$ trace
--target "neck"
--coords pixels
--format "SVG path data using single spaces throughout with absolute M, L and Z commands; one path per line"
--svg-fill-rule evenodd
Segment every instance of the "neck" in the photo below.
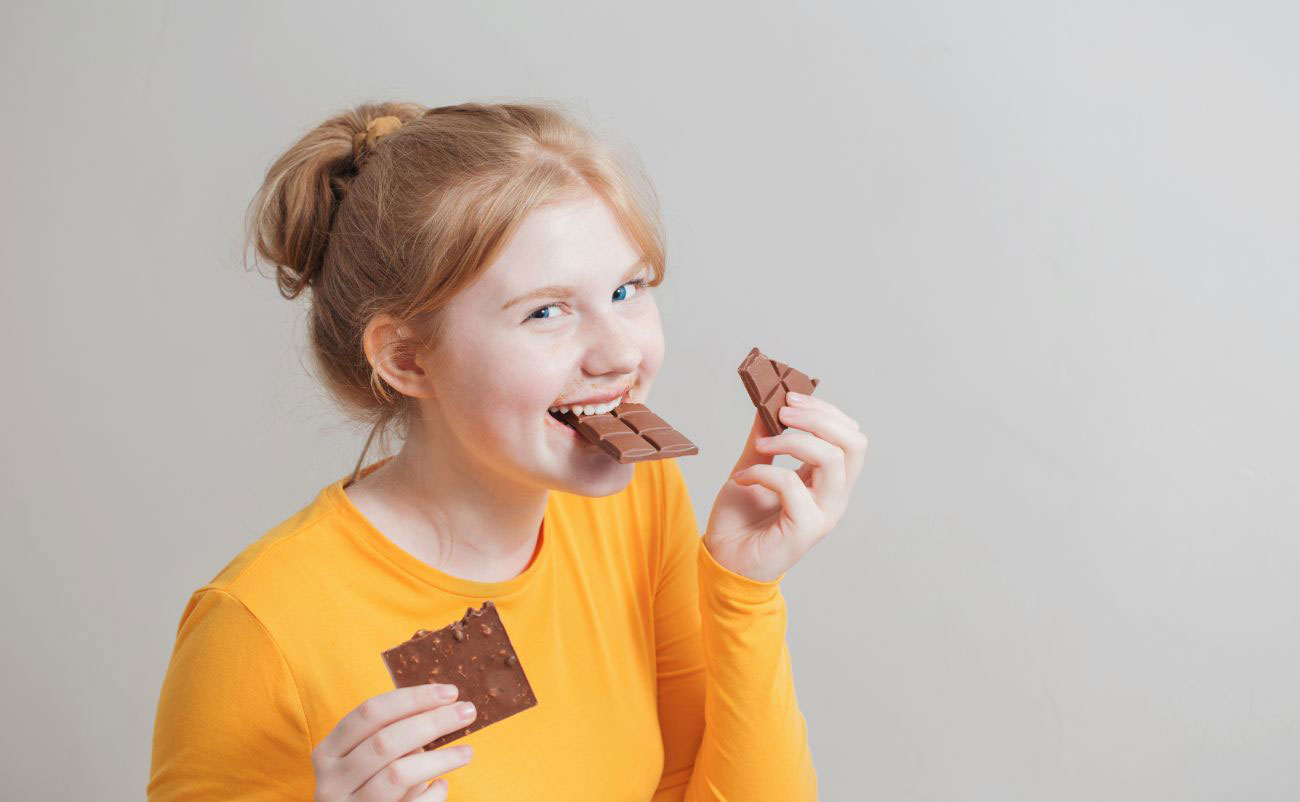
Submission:
M 403 545 L 455 574 L 476 572 L 486 566 L 528 559 L 535 548 L 548 500 L 548 488 L 511 482 L 474 461 L 473 456 L 459 451 L 457 437 L 444 438 L 445 447 L 435 449 L 413 429 L 397 455 L 369 477 L 401 524 Z

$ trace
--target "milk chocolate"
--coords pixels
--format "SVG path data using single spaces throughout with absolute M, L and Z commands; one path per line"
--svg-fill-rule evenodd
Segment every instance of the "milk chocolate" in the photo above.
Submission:
M 786 403 L 786 395 L 789 391 L 810 395 L 819 382 L 798 370 L 768 357 L 754 347 L 746 356 L 738 368 L 739 375 L 769 434 L 775 437 L 789 427 L 779 420 L 779 411 Z
M 459 690 L 458 701 L 470 701 L 476 706 L 477 716 L 469 725 L 435 739 L 422 748 L 432 750 L 536 705 L 536 698 L 493 602 L 488 600 L 477 611 L 470 607 L 461 619 L 435 631 L 420 629 L 407 641 L 383 652 L 382 656 L 397 688 L 432 683 L 455 685 Z
M 624 402 L 610 412 L 592 415 L 578 414 L 572 410 L 558 415 L 561 421 L 575 429 L 585 438 L 621 463 L 694 455 L 698 453 L 698 447 L 639 402 Z

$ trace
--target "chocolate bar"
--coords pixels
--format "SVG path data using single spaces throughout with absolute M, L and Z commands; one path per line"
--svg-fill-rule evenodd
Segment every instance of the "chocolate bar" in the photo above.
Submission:
M 596 445 L 620 463 L 624 463 L 693 455 L 698 453 L 698 447 L 639 402 L 625 402 L 609 412 L 591 415 L 577 414 L 572 410 L 557 415 L 561 421 L 574 428 L 590 442 Z
M 810 396 L 820 380 L 811 379 L 805 374 L 761 353 L 755 346 L 746 356 L 738 368 L 739 375 L 769 434 L 775 436 L 789 427 L 779 420 L 779 411 L 786 403 L 786 393 L 792 391 Z
M 439 737 L 424 746 L 427 752 L 536 705 L 537 701 L 493 602 L 489 600 L 478 610 L 469 607 L 463 618 L 437 631 L 419 630 L 408 641 L 381 653 L 397 688 L 432 683 L 455 685 L 459 691 L 458 701 L 470 701 L 476 706 L 477 716 L 468 726 Z

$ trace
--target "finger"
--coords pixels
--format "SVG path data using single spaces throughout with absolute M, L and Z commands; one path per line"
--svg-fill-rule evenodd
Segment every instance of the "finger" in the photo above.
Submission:
M 429 787 L 430 783 L 427 781 L 423 783 L 418 783 L 405 793 L 398 802 L 412 802 L 424 796 Z
M 848 425 L 843 418 L 823 409 L 815 409 L 811 407 L 781 407 L 777 413 L 781 421 L 791 429 L 797 429 L 808 434 L 812 434 L 837 447 L 845 454 L 849 454 L 849 450 L 854 447 L 862 433 Z
M 457 746 L 438 749 L 398 759 L 386 765 L 365 783 L 358 791 L 356 795 L 361 802 L 392 802 L 400 799 L 412 789 L 420 790 L 422 799 L 428 782 L 441 775 L 463 767 L 469 763 L 471 758 L 466 746 Z
M 431 781 L 426 781 L 423 783 L 418 783 L 410 788 L 399 802 L 413 802 L 423 796 L 427 790 Z M 417 754 L 422 751 L 424 751 L 422 746 L 414 749 L 402 757 L 408 757 Z
M 787 393 L 786 405 L 816 409 L 820 409 L 840 418 L 849 426 L 854 429 L 860 429 L 859 423 L 837 407 L 821 397 L 813 395 L 803 395 L 804 401 L 801 403 L 791 399 Z
M 759 485 L 772 491 L 779 496 L 783 512 L 790 520 L 794 530 L 804 532 L 813 532 L 821 525 L 821 511 L 814 499 L 809 488 L 805 486 L 799 476 L 793 470 L 775 465 L 759 464 L 745 469 L 731 480 L 740 485 Z
M 439 686 L 432 683 L 401 688 L 369 698 L 348 713 L 320 743 L 315 751 L 324 758 L 339 758 L 351 751 L 361 742 L 393 722 L 411 715 L 446 703 L 448 699 L 438 696 Z M 454 690 L 456 686 L 447 686 Z
M 447 778 L 440 778 L 432 783 L 428 790 L 419 796 L 414 802 L 444 802 L 448 799 L 449 788 Z
M 805 463 L 800 466 L 796 471 L 797 476 L 798 475 L 805 485 L 811 487 L 811 474 L 814 467 Z
M 859 429 L 852 429 L 843 423 L 841 416 L 836 416 L 822 409 L 791 407 L 781 407 L 778 414 L 781 421 L 790 427 L 811 433 L 839 447 L 845 455 L 845 483 L 851 485 L 855 482 L 864 462 L 868 438 Z
M 868 437 L 859 430 L 846 453 L 846 480 L 849 485 L 854 485 L 862 469 L 868 445 Z
M 364 741 L 339 760 L 335 768 L 339 784 L 348 788 L 357 788 L 373 777 L 384 773 L 391 764 L 399 764 L 407 760 L 417 760 L 430 753 L 424 751 L 409 758 L 400 757 L 416 747 L 425 745 L 437 738 L 464 728 L 474 717 L 461 718 L 456 703 L 416 714 L 392 723 Z M 413 780 L 401 788 L 404 792 Z M 398 799 L 399 794 L 390 798 Z
M 733 465 L 732 472 L 745 468 L 752 464 L 771 463 L 772 458 L 763 454 L 755 448 L 756 440 L 769 434 L 760 414 L 756 409 L 747 441 L 737 462 Z
M 836 442 L 844 449 L 846 457 L 846 482 L 850 485 L 855 483 L 863 464 L 868 443 L 866 435 L 862 433 L 858 423 L 829 402 L 814 396 L 805 396 L 807 402 L 803 404 L 789 404 L 793 406 L 821 410 L 832 415 L 852 428 L 853 432 L 849 433 L 844 440 Z
M 846 482 L 845 455 L 843 449 L 817 436 L 791 427 L 779 436 L 758 440 L 755 445 L 761 452 L 771 454 L 787 454 L 812 467 L 810 474 L 812 491 L 820 506 L 824 508 L 833 500 L 833 496 L 842 492 Z

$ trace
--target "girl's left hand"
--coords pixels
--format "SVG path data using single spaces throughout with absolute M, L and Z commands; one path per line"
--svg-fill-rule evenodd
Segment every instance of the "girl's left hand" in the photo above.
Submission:
M 813 396 L 803 396 L 802 402 L 789 395 L 778 416 L 789 428 L 777 436 L 768 436 L 757 409 L 747 443 L 729 478 L 715 499 L 703 539 L 715 561 L 732 572 L 760 581 L 771 581 L 783 575 L 832 529 L 844 514 L 853 487 L 861 471 L 868 440 L 854 420 L 829 403 Z M 788 454 L 804 463 L 797 471 L 771 464 L 775 454 Z

